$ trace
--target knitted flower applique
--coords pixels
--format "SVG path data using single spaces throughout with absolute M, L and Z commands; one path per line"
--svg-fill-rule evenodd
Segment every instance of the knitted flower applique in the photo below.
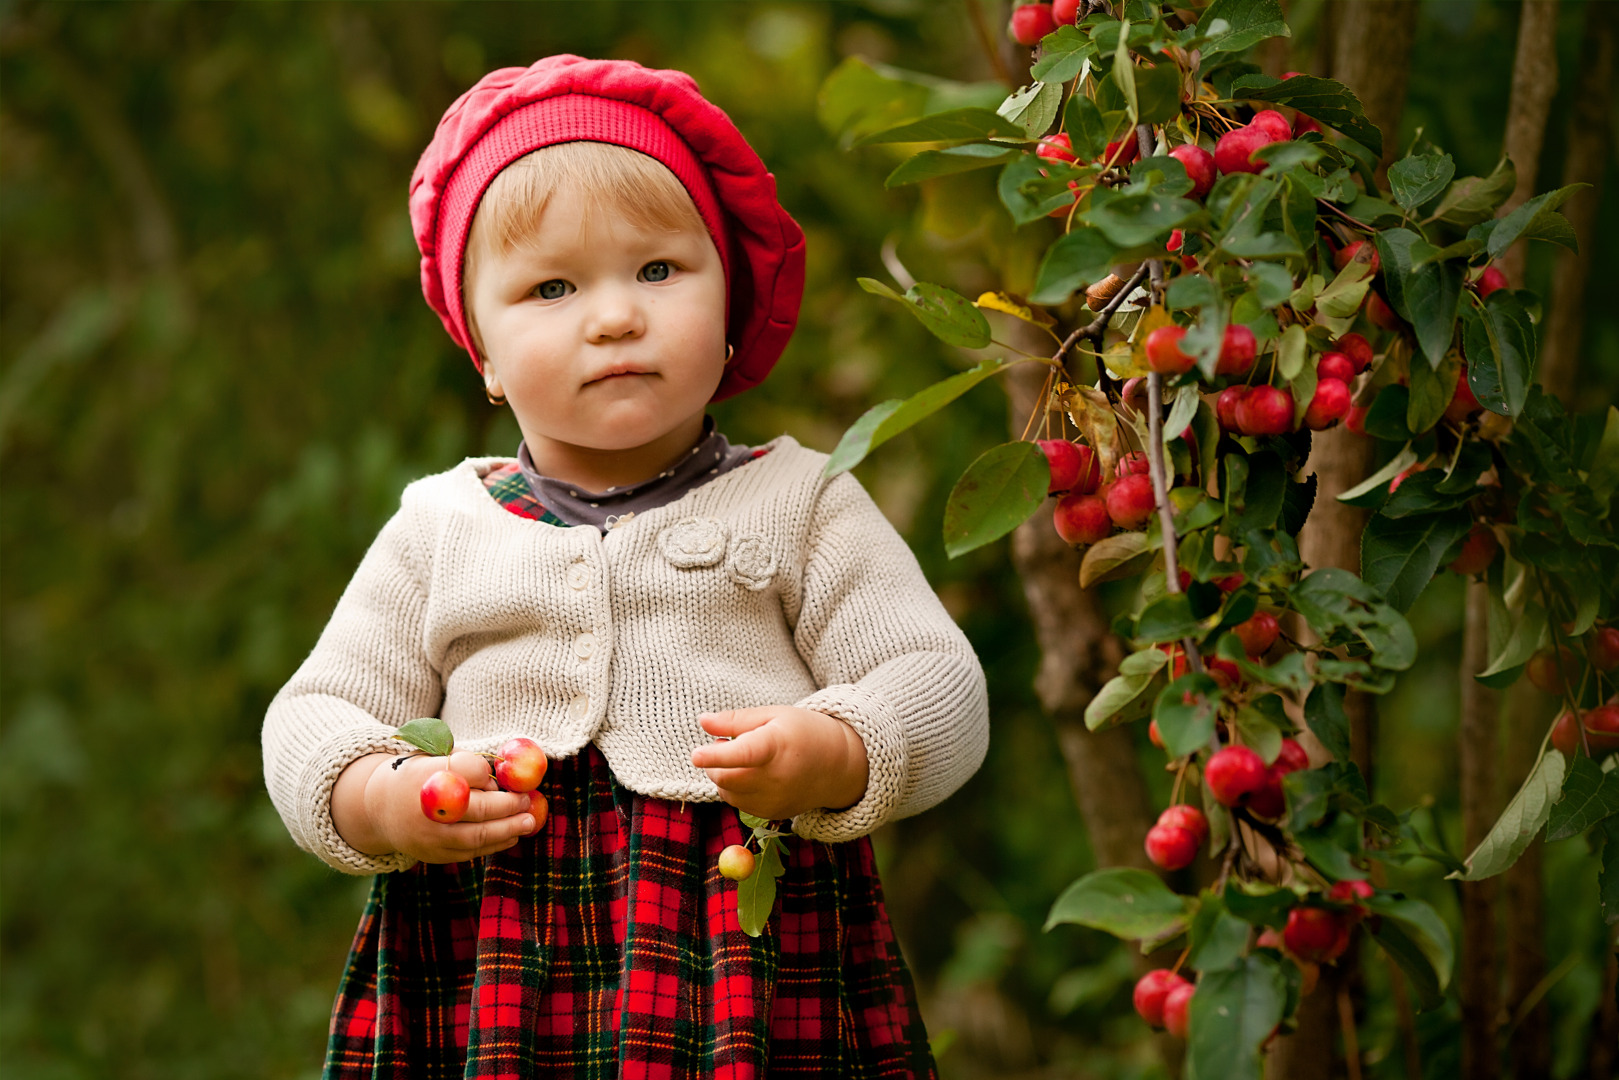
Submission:
M 765 588 L 773 577 L 776 570 L 776 559 L 766 540 L 761 536 L 750 534 L 738 538 L 732 543 L 726 570 L 731 581 L 756 591 Z
M 687 517 L 666 528 L 659 536 L 659 546 L 666 559 L 673 565 L 683 570 L 717 565 L 725 555 L 728 537 L 726 526 L 720 521 L 711 518 Z

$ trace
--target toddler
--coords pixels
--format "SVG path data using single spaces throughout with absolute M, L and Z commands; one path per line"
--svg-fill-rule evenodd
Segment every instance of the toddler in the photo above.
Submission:
M 764 379 L 795 326 L 803 279 L 803 234 L 776 200 L 774 180 L 726 116 L 682 73 L 559 55 L 487 75 L 448 110 L 412 177 L 410 204 L 427 300 L 481 372 L 490 402 L 511 407 L 523 437 L 516 458 L 477 458 L 411 484 L 359 567 L 311 654 L 271 704 L 262 734 L 268 789 L 294 840 L 338 870 L 375 877 L 333 1012 L 326 1077 L 930 1077 L 934 1070 L 910 980 L 885 913 L 868 833 L 944 799 L 980 766 L 988 739 L 982 669 L 903 542 L 853 477 L 823 478 L 824 457 L 783 436 L 755 449 L 728 443 L 705 408 Z M 747 838 L 737 811 L 792 824 L 776 904 L 762 936 L 741 933 L 735 885 L 716 871 L 720 850 Z M 541 790 L 548 814 L 532 814 L 530 796 L 499 790 L 482 755 L 514 735 L 535 739 L 553 761 Z M 451 825 L 425 817 L 418 796 L 425 778 L 448 766 L 473 787 L 465 818 Z M 441 716 L 457 737 L 450 759 L 408 754 L 391 731 L 419 716 Z

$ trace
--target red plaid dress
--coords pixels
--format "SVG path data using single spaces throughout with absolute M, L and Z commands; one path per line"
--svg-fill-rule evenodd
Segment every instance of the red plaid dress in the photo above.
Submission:
M 632 793 L 616 782 L 599 750 L 589 744 L 579 755 L 553 763 L 544 785 L 552 809 L 541 833 L 494 857 L 446 866 L 423 864 L 375 879 L 335 1003 L 325 1071 L 328 1080 L 568 1077 L 679 1079 L 807 1076 L 932 1078 L 935 1074 L 912 983 L 889 924 L 869 840 L 832 845 L 790 838 L 775 911 L 761 938 L 748 938 L 738 927 L 735 886 L 715 869 L 720 850 L 746 837 L 736 811 L 724 803 L 682 804 Z M 515 471 L 489 478 L 491 493 L 513 512 L 543 521 L 547 516 Z

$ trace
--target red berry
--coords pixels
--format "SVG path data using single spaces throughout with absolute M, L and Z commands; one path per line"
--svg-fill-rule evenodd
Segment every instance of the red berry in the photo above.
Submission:
M 1121 458 L 1117 466 L 1117 475 L 1121 477 L 1135 475 L 1150 476 L 1150 463 L 1146 453 L 1139 451 L 1135 451 Z
M 1053 0 L 1052 7 L 1053 19 L 1058 26 L 1071 26 L 1076 24 L 1081 0 Z
M 1583 751 L 1579 728 L 1572 713 L 1565 711 L 1559 715 L 1551 730 L 1550 741 L 1553 747 L 1571 759 Z
M 1284 775 L 1294 772 L 1310 769 L 1308 754 L 1298 742 L 1290 738 L 1284 738 L 1272 768 Z
M 1055 31 L 1056 27 L 1052 3 L 1031 3 L 1016 8 L 1012 11 L 1009 28 L 1012 38 L 1021 45 L 1031 47 L 1038 44 L 1042 38 Z
M 1251 388 L 1245 385 L 1235 385 L 1222 390 L 1216 399 L 1215 408 L 1218 423 L 1222 430 L 1233 433 L 1241 433 L 1241 427 L 1238 420 L 1237 411 L 1238 405 L 1249 392 Z
M 1152 827 L 1147 833 L 1144 846 L 1150 861 L 1161 868 L 1168 870 L 1177 870 L 1189 865 L 1195 860 L 1199 845 L 1196 834 L 1185 828 L 1160 824 Z
M 1301 906 L 1291 909 L 1283 934 L 1283 941 L 1288 951 L 1303 959 L 1314 962 L 1326 962 L 1341 954 L 1340 938 L 1345 938 L 1343 945 L 1347 944 L 1346 936 L 1347 926 L 1343 917 L 1338 913 L 1325 908 Z
M 1295 118 L 1292 129 L 1293 139 L 1298 139 L 1309 132 L 1324 132 L 1321 124 L 1314 119 L 1300 112 Z
M 534 741 L 528 738 L 517 737 L 508 740 L 500 746 L 498 753 L 500 758 L 495 767 L 495 778 L 504 790 L 515 792 L 531 791 L 538 787 L 545 775 L 548 767 L 548 759 L 542 748 Z
M 1363 308 L 1369 320 L 1375 325 L 1384 330 L 1397 331 L 1404 325 L 1401 319 L 1375 290 L 1368 290 L 1363 303 Z
M 1619 748 L 1619 704 L 1610 702 L 1587 711 L 1584 715 L 1584 724 L 1592 752 L 1596 755 L 1604 754 Z
M 1283 114 L 1273 108 L 1256 113 L 1249 126 L 1260 129 L 1270 136 L 1271 142 L 1284 142 L 1292 139 L 1292 126 Z
M 1048 461 L 1050 474 L 1048 494 L 1052 494 L 1069 491 L 1077 485 L 1080 479 L 1082 466 L 1086 463 L 1079 452 L 1081 448 L 1067 440 L 1039 440 L 1038 444 Z
M 1266 166 L 1264 162 L 1253 159 L 1252 155 L 1257 150 L 1279 140 L 1272 138 L 1269 132 L 1250 126 L 1229 131 L 1218 139 L 1213 157 L 1218 171 L 1223 174 L 1242 173 L 1259 174 Z
M 1329 378 L 1320 381 L 1304 416 L 1304 424 L 1312 430 L 1323 430 L 1337 424 L 1348 412 L 1352 403 L 1352 394 L 1347 384 L 1341 380 Z
M 1357 241 L 1347 245 L 1336 253 L 1334 258 L 1335 266 L 1340 270 L 1347 266 L 1362 249 L 1366 250 L 1372 274 L 1376 274 L 1380 268 L 1380 259 L 1375 246 L 1368 241 Z
M 1181 162 L 1193 186 L 1190 196 L 1196 199 L 1203 199 L 1212 188 L 1217 176 L 1215 157 L 1206 150 L 1194 144 L 1182 144 L 1169 151 L 1169 156 Z
M 1194 359 L 1181 350 L 1180 343 L 1187 333 L 1186 328 L 1178 326 L 1160 326 L 1149 333 L 1146 339 L 1145 348 L 1147 363 L 1152 370 L 1161 374 L 1180 374 L 1189 371 L 1194 365 Z
M 1363 372 L 1371 365 L 1374 356 L 1373 349 L 1365 337 L 1357 333 L 1348 333 L 1339 338 L 1335 343 L 1335 350 L 1349 357 L 1353 363 L 1356 375 Z
M 1286 813 L 1286 804 L 1280 773 L 1273 767 L 1267 771 L 1266 783 L 1250 796 L 1246 804 L 1248 810 L 1258 816 L 1269 819 L 1279 819 Z
M 1239 429 L 1246 435 L 1279 435 L 1291 430 L 1293 425 L 1294 401 L 1287 391 L 1268 385 L 1262 385 L 1253 388 L 1238 404 L 1236 410 Z
M 1170 658 L 1170 680 L 1179 679 L 1188 671 L 1188 663 L 1182 647 L 1176 644 L 1154 646 Z
M 1483 573 L 1492 563 L 1499 548 L 1494 532 L 1486 525 L 1481 523 L 1475 525 L 1464 542 L 1458 557 L 1449 564 L 1450 571 L 1465 576 L 1474 576 Z
M 1075 490 L 1059 499 L 1054 509 L 1053 518 L 1054 527 L 1063 540 L 1070 544 L 1093 544 L 1108 536 L 1112 531 L 1113 525 L 1104 495 L 1099 493 L 1083 494 Z
M 1328 899 L 1339 903 L 1354 904 L 1358 908 L 1357 901 L 1371 898 L 1376 892 L 1368 881 L 1356 879 L 1345 879 L 1334 883 L 1327 893 Z
M 1231 324 L 1226 327 L 1216 368 L 1216 375 L 1242 376 L 1251 369 L 1257 350 L 1256 338 L 1252 330 L 1241 324 Z
M 1153 1028 L 1164 1027 L 1164 1009 L 1166 997 L 1177 987 L 1193 985 L 1170 969 L 1154 969 L 1144 974 L 1134 987 L 1133 1000 L 1137 1013 Z
M 1181 828 L 1192 832 L 1197 839 L 1199 846 L 1209 839 L 1210 829 L 1207 819 L 1200 809 L 1186 804 L 1177 804 L 1167 807 L 1160 815 L 1156 824 Z
M 1565 684 L 1573 682 L 1578 677 L 1579 663 L 1572 649 L 1566 646 L 1560 646 L 1555 654 L 1551 649 L 1542 649 L 1533 654 L 1526 665 L 1526 673 L 1534 686 L 1548 694 L 1560 695 L 1564 692 Z M 1585 725 L 1590 728 L 1590 722 L 1588 718 Z
M 1166 244 L 1166 251 L 1172 252 L 1180 250 L 1184 245 L 1184 232 L 1180 229 L 1172 229 Z
M 1216 801 L 1225 806 L 1237 806 L 1266 784 L 1267 768 L 1262 758 L 1250 748 L 1238 745 L 1223 748 L 1211 756 L 1205 769 L 1205 781 Z
M 1105 498 L 1107 511 L 1114 524 L 1125 529 L 1137 529 L 1146 524 L 1155 511 L 1156 505 L 1150 476 L 1130 475 L 1121 478 L 1109 488 Z
M 1363 437 L 1366 436 L 1365 421 L 1370 410 L 1370 406 L 1352 406 L 1346 417 L 1345 424 L 1346 428 L 1355 434 Z
M 420 802 L 424 815 L 436 822 L 453 823 L 460 821 L 467 809 L 470 797 L 470 786 L 467 779 L 447 768 L 433 773 L 424 783 L 420 792 Z
M 1443 414 L 1445 419 L 1455 423 L 1463 422 L 1483 408 L 1471 390 L 1465 371 L 1463 371 L 1457 381 L 1452 400 L 1447 406 Z
M 1589 657 L 1593 666 L 1602 671 L 1610 671 L 1619 666 L 1619 628 L 1604 626 L 1593 629 L 1587 648 Z
M 1242 642 L 1246 653 L 1251 657 L 1259 657 L 1268 651 L 1279 635 L 1279 623 L 1273 614 L 1261 611 L 1231 629 Z
M 1243 678 L 1240 671 L 1234 662 L 1220 658 L 1207 658 L 1204 665 L 1207 672 L 1221 688 L 1228 688 L 1240 684 Z
M 529 792 L 530 798 L 530 807 L 529 811 L 536 823 L 527 835 L 532 836 L 536 834 L 545 826 L 549 813 L 549 805 L 547 797 L 542 791 L 536 789 Z
M 1492 266 L 1487 266 L 1476 283 L 1480 298 L 1486 298 L 1497 290 L 1510 287 L 1508 280 L 1502 271 Z
M 1406 478 L 1415 473 L 1426 471 L 1426 463 L 1418 462 L 1397 474 L 1390 482 L 1389 491 L 1391 495 L 1396 491 Z
M 1189 1005 L 1195 991 L 1195 984 L 1184 983 L 1171 989 L 1164 999 L 1163 1006 L 1163 1020 L 1165 1029 L 1173 1036 L 1185 1040 L 1189 1034 Z
M 1325 352 L 1319 359 L 1316 371 L 1318 380 L 1335 379 L 1343 382 L 1347 385 L 1358 373 L 1354 360 L 1344 352 Z
M 1229 594 L 1239 588 L 1246 580 L 1245 576 L 1242 571 L 1216 579 L 1214 583 L 1221 591 Z
M 1077 160 L 1072 150 L 1070 137 L 1064 132 L 1060 132 L 1040 140 L 1036 150 L 1037 156 L 1043 159 L 1060 162 L 1073 162 Z
M 1162 750 L 1166 750 L 1167 748 L 1157 724 L 1156 719 L 1151 719 L 1149 723 L 1148 733 L 1150 742 L 1156 747 Z
M 1137 160 L 1139 156 L 1139 143 L 1136 137 L 1132 134 L 1117 141 L 1108 143 L 1103 153 L 1097 160 L 1100 163 L 1111 166 L 1120 166 L 1127 165 Z

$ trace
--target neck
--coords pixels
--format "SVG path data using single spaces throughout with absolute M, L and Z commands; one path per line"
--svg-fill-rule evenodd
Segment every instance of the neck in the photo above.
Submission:
M 703 414 L 699 413 L 695 418 L 650 443 L 628 449 L 600 449 L 569 444 L 541 436 L 537 438 L 525 436 L 525 443 L 536 471 L 542 475 L 587 491 L 600 493 L 612 488 L 621 488 L 649 479 L 677 464 L 704 436 Z

